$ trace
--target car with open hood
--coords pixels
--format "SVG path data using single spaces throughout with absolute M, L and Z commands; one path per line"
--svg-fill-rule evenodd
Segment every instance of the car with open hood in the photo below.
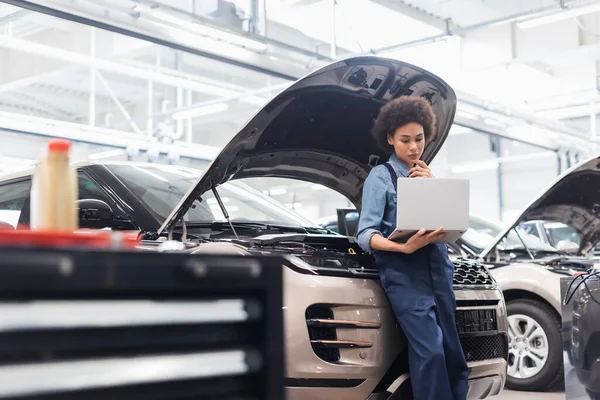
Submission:
M 510 342 L 507 388 L 520 390 L 543 391 L 563 381 L 563 342 L 570 339 L 562 337 L 560 278 L 566 276 L 576 276 L 586 272 L 599 262 L 591 255 L 600 241 L 600 156 L 594 156 L 566 171 L 547 187 L 522 212 L 512 223 L 503 227 L 482 218 L 473 218 L 470 230 L 454 244 L 454 249 L 464 255 L 483 261 L 502 289 L 507 306 Z M 570 245 L 553 247 L 526 229 L 527 224 L 536 221 L 565 225 L 577 235 L 578 241 L 576 248 Z
M 456 96 L 451 87 L 436 76 L 418 67 L 398 61 L 376 57 L 355 57 L 333 63 L 302 78 L 276 96 L 258 111 L 203 172 L 172 166 L 123 163 L 86 163 L 77 165 L 80 178 L 80 213 L 83 225 L 116 229 L 141 229 L 144 237 L 139 249 L 150 251 L 179 251 L 193 253 L 276 254 L 285 256 L 284 275 L 285 386 L 287 399 L 411 399 L 407 344 L 378 278 L 372 256 L 365 254 L 352 237 L 344 236 L 315 225 L 242 182 L 246 178 L 288 178 L 320 184 L 344 195 L 360 210 L 362 186 L 371 168 L 386 161 L 389 155 L 379 149 L 369 131 L 381 105 L 398 96 L 420 96 L 430 101 L 437 118 L 437 131 L 425 148 L 422 159 L 429 164 L 447 138 L 456 108 Z M 469 368 L 469 399 L 479 399 L 498 394 L 505 385 L 508 350 L 507 320 L 504 301 L 495 281 L 482 264 L 475 261 L 455 260 L 454 286 L 457 304 L 456 323 Z M 0 202 L 11 200 L 4 190 L 9 185 L 26 194 L 27 172 L 0 182 Z M 23 211 L 13 217 L 16 223 L 27 224 L 27 199 L 14 203 L 10 207 L 20 206 Z

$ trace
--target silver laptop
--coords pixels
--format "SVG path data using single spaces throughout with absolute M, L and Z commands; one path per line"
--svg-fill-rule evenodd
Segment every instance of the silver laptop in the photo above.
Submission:
M 430 232 L 442 226 L 447 234 L 446 238 L 442 239 L 437 243 L 452 243 L 462 236 L 469 227 L 469 179 L 455 179 L 435 178 L 429 179 L 400 177 L 397 183 L 397 213 L 396 230 L 387 238 L 399 242 L 405 242 L 420 229 L 424 229 Z

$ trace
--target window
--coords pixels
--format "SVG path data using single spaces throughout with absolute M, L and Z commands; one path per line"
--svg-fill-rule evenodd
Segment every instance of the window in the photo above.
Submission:
M 571 227 L 567 225 L 559 223 L 546 223 L 545 226 L 546 231 L 555 245 L 562 241 L 572 242 L 579 246 L 581 242 L 581 239 L 578 233 Z
M 520 225 L 519 228 L 522 231 L 528 234 L 536 237 L 541 239 L 540 236 L 537 226 L 535 222 L 530 222 L 532 223 L 525 223 Z
M 110 205 L 112 202 L 104 191 L 90 178 L 84 172 L 78 171 L 78 199 L 89 199 L 100 200 L 105 202 Z
M 19 224 L 23 208 L 30 194 L 31 186 L 31 180 L 28 179 L 20 181 L 8 183 L 0 186 L 0 223 L 9 224 L 15 228 Z
M 136 165 L 107 164 L 108 168 L 149 210 L 161 223 L 165 220 L 195 183 L 200 175 L 200 171 L 181 167 L 165 165 L 156 165 L 140 167 Z M 313 223 L 296 214 L 271 198 L 241 182 L 235 181 L 222 184 L 218 186 L 218 192 L 231 220 L 238 221 L 264 222 L 292 226 L 314 226 Z M 186 221 L 199 223 L 217 221 L 226 221 L 214 194 L 210 190 L 202 194 L 202 201 L 194 201 L 191 208 L 184 217 Z

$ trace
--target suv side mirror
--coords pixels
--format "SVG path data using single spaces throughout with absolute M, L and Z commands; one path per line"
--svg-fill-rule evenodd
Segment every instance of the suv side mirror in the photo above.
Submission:
M 101 229 L 107 227 L 111 227 L 115 221 L 114 217 L 114 213 L 111 207 L 105 201 L 94 199 L 83 199 L 76 201 L 76 206 L 79 210 L 79 226 L 85 228 L 94 228 Z
M 346 208 L 337 209 L 338 230 L 341 235 L 348 236 L 354 236 L 356 233 L 358 225 L 359 215 L 356 209 Z
M 575 242 L 564 240 L 562 240 L 557 243 L 557 250 L 561 252 L 572 253 L 576 253 L 579 249 L 579 244 L 578 246 Z

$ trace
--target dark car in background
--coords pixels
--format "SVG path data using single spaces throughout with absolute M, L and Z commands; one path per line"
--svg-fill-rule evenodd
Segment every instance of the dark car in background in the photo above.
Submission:
M 600 277 L 592 274 L 582 285 L 576 286 L 582 282 L 578 279 L 574 284 L 575 290 L 570 300 L 572 309 L 570 343 L 568 347 L 571 362 L 576 372 L 577 377 L 580 383 L 587 391 L 591 400 L 600 400 L 600 317 Z

